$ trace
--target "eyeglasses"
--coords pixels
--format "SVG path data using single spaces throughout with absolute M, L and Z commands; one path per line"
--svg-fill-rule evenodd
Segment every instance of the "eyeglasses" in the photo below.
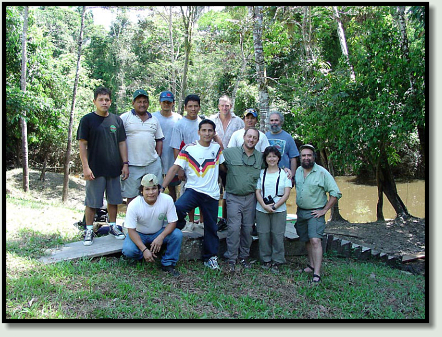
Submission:
M 244 161 L 244 157 L 245 153 L 243 151 L 242 156 L 242 161 L 245 166 L 254 166 L 256 163 L 256 157 L 253 155 L 249 157 L 246 154 L 246 161 Z M 252 164 L 250 164 L 248 163 L 250 158 L 253 157 L 254 161 Z

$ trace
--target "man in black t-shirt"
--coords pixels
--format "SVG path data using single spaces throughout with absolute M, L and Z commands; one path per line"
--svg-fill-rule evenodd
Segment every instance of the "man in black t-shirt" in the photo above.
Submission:
M 103 196 L 106 191 L 107 206 L 109 218 L 110 232 L 118 239 L 125 239 L 124 235 L 116 226 L 117 206 L 122 203 L 120 175 L 124 181 L 129 175 L 126 136 L 121 118 L 108 112 L 111 104 L 111 93 L 109 89 L 100 87 L 95 90 L 93 102 L 97 110 L 86 115 L 81 120 L 77 132 L 77 138 L 79 142 L 80 156 L 83 168 L 84 177 L 86 181 L 85 216 L 86 228 L 84 242 L 86 246 L 92 245 L 94 236 L 93 229 L 93 221 L 96 208 L 101 208 L 103 204 Z

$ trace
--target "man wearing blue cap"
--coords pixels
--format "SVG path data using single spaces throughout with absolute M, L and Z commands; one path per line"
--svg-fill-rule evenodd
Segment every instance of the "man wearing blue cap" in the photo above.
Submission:
M 162 155 L 161 153 L 162 171 L 163 175 L 166 175 L 170 167 L 173 166 L 175 160 L 174 151 L 170 144 L 173 129 L 175 125 L 182 117 L 180 114 L 173 112 L 174 102 L 175 102 L 173 93 L 170 91 L 162 91 L 159 100 L 161 110 L 153 113 L 153 116 L 157 118 L 160 123 L 164 136 L 163 146 Z M 177 175 L 174 180 L 168 186 L 170 196 L 171 196 L 175 202 L 177 197 L 176 192 L 176 186 L 180 184 L 180 181 Z
M 123 122 L 127 137 L 129 176 L 126 180 L 122 181 L 122 196 L 127 199 L 128 205 L 138 194 L 138 189 L 141 183 L 141 180 L 144 175 L 150 173 L 155 175 L 162 183 L 162 167 L 160 157 L 162 153 L 163 142 L 164 136 L 159 121 L 147 111 L 149 104 L 149 100 L 148 93 L 142 89 L 137 89 L 133 95 L 133 110 L 124 113 L 120 116 Z

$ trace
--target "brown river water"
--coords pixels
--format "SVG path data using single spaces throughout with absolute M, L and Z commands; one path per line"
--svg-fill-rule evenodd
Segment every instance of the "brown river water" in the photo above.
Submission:
M 376 186 L 358 184 L 353 182 L 355 177 L 349 176 L 334 177 L 343 196 L 339 201 L 339 205 L 340 213 L 344 219 L 354 223 L 375 222 L 376 220 L 377 190 Z M 411 180 L 413 181 L 397 183 L 397 187 L 398 193 L 411 215 L 421 218 L 425 218 L 425 180 Z M 394 219 L 396 214 L 388 199 L 384 196 L 384 203 L 383 210 L 385 219 Z M 287 202 L 288 213 L 296 214 L 296 192 L 294 187 Z M 327 219 L 331 216 L 329 211 L 326 216 Z

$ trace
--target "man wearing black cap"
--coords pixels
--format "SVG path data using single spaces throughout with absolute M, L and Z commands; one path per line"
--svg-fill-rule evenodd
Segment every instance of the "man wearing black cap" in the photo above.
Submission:
M 301 153 L 301 166 L 297 168 L 295 176 L 296 188 L 297 220 L 295 227 L 301 242 L 306 242 L 306 246 L 309 262 L 303 272 L 313 273 L 312 282 L 317 283 L 321 281 L 320 271 L 322 262 L 322 246 L 321 242 L 325 228 L 325 215 L 329 209 L 333 206 L 342 195 L 332 175 L 323 167 L 315 163 L 315 149 L 311 144 L 307 144 L 300 147 Z M 327 192 L 330 196 L 327 200 Z
M 169 169 L 174 163 L 175 158 L 174 153 L 174 149 L 170 146 L 170 142 L 172 134 L 172 131 L 175 125 L 182 117 L 180 114 L 173 112 L 174 102 L 175 102 L 173 93 L 169 91 L 162 91 L 159 99 L 161 110 L 153 113 L 153 116 L 157 118 L 160 123 L 164 136 L 163 147 L 161 157 L 163 175 L 166 175 Z M 176 186 L 180 184 L 180 181 L 177 176 L 168 186 L 170 196 L 171 196 L 175 202 L 177 197 L 176 192 Z
M 121 115 L 126 133 L 127 137 L 127 141 L 129 170 L 129 178 L 122 182 L 122 196 L 126 198 L 128 205 L 138 194 L 138 189 L 140 185 L 141 179 L 146 173 L 151 173 L 157 176 L 161 184 L 162 180 L 162 170 L 160 157 L 162 153 L 163 142 L 164 136 L 159 121 L 147 111 L 149 104 L 149 100 L 148 93 L 142 89 L 137 89 L 133 95 L 132 110 Z

